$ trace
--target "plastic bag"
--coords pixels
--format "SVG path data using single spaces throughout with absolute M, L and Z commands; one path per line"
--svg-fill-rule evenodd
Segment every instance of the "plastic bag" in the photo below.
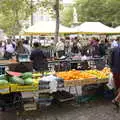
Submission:
M 109 80 L 107 85 L 109 89 L 114 89 L 115 87 L 114 81 L 113 78 L 113 74 L 111 72 L 109 75 Z

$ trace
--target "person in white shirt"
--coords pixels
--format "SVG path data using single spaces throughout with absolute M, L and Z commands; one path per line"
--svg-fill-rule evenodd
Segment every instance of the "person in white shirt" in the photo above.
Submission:
M 32 45 L 33 47 L 34 43 L 37 43 L 35 42 L 40 43 L 39 38 L 38 40 L 35 36 L 32 41 Z
M 4 58 L 9 59 L 11 59 L 13 54 L 15 51 L 15 46 L 11 41 L 9 38 L 7 41 L 7 44 L 5 46 L 5 51 Z
M 0 58 L 3 58 L 4 56 L 4 51 L 5 53 L 4 47 L 2 43 L 2 41 L 0 41 Z
M 111 44 L 111 48 L 113 48 L 118 47 L 118 43 L 117 40 L 113 40 L 113 42 Z
M 29 54 L 31 54 L 31 47 L 28 40 L 24 40 L 23 42 L 23 46 L 28 50 Z
M 59 58 L 63 56 L 65 53 L 64 49 L 65 45 L 64 44 L 63 39 L 61 39 L 57 42 L 56 47 L 57 58 L 58 56 Z

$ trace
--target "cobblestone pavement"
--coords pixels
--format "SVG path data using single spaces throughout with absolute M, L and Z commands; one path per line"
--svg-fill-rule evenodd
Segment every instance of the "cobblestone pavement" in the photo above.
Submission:
M 30 112 L 28 113 L 27 111 L 25 114 L 25 112 L 21 115 L 18 116 L 14 110 L 9 110 L 5 112 L 0 112 L 0 120 L 120 120 L 120 118 L 119 113 L 117 113 L 110 101 L 100 100 L 102 101 L 99 101 L 83 104 L 78 105 L 73 103 L 69 104 L 65 104 L 65 103 L 60 107 L 56 106 L 52 106 L 46 110 Z

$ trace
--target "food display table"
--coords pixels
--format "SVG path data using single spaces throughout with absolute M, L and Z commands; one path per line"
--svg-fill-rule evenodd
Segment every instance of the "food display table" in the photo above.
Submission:
M 86 85 L 95 84 L 107 83 L 108 82 L 108 78 L 104 79 L 93 79 L 79 80 L 65 80 L 64 82 L 64 86 L 67 87 L 72 86 L 70 87 L 77 86 L 82 86 Z
M 7 66 L 11 64 L 14 64 L 19 63 L 15 60 L 0 60 L 0 66 Z
M 62 65 L 67 68 L 64 70 L 71 70 L 71 64 L 75 63 L 80 64 L 81 64 L 81 62 L 85 61 L 89 62 L 90 67 L 93 68 L 94 65 L 95 67 L 95 62 L 98 61 L 96 62 L 100 61 L 105 61 L 105 58 L 101 57 L 103 58 L 93 58 L 89 57 L 85 60 L 79 59 L 75 59 L 69 58 L 62 60 L 62 59 L 50 61 L 48 61 L 48 66 L 49 64 L 50 69 L 55 67 L 55 65 L 58 65 L 59 66 L 58 71 L 60 70 L 60 65 L 63 64 L 65 65 Z M 65 64 L 63 63 L 67 63 Z M 105 63 L 106 62 L 104 62 L 104 63 Z
M 62 92 L 58 92 L 59 91 L 63 91 L 63 89 L 58 88 L 54 94 L 50 93 L 50 89 L 49 88 L 44 89 L 40 88 L 40 85 L 43 84 L 39 81 L 41 81 L 41 77 L 43 77 L 41 73 L 39 72 L 40 73 L 27 73 L 27 76 L 31 76 L 31 80 L 32 79 L 34 74 L 35 79 L 34 77 L 35 82 L 32 84 L 25 83 L 26 77 L 24 72 L 20 78 L 21 81 L 21 77 L 24 81 L 24 84 L 17 80 L 17 81 L 13 79 L 7 79 L 9 83 L 6 85 L 0 85 L 0 94 L 4 96 L 5 94 L 9 96 L 9 95 L 13 97 L 9 99 L 12 99 L 12 103 L 15 103 L 16 106 L 16 103 L 22 102 L 22 98 L 21 93 L 29 92 L 34 93 L 34 94 L 36 98 L 36 93 L 38 98 L 35 99 L 35 101 L 41 103 L 39 104 L 45 103 L 47 103 L 43 101 L 45 100 L 50 103 L 51 102 L 53 98 L 52 95 L 57 99 L 57 97 L 61 98 L 59 100 L 63 102 L 64 101 L 72 100 L 75 97 L 71 95 L 70 95 L 64 91 L 63 95 Z M 108 82 L 108 77 L 107 75 L 109 74 L 110 70 L 109 68 L 105 68 L 105 69 L 101 71 L 95 70 L 82 71 L 70 70 L 72 71 L 59 72 L 55 74 L 54 73 L 54 77 L 62 78 L 63 81 L 64 79 L 64 88 L 69 87 L 69 88 L 74 87 L 76 92 L 76 96 L 78 96 L 77 86 L 82 86 L 96 84 L 103 84 Z M 67 100 L 66 98 L 65 100 L 64 94 L 68 96 Z M 48 77 L 51 74 L 53 73 L 48 73 Z M 62 95 L 63 96 L 59 96 L 59 93 Z M 10 72 L 6 72 L 6 74 L 8 73 Z M 40 99 L 40 97 L 41 97 L 43 98 Z M 55 80 L 58 81 L 58 79 Z M 47 97 L 47 98 L 45 97 L 46 95 Z M 10 82 L 11 80 L 11 84 Z M 31 75 L 32 74 L 32 77 Z M 39 78 L 36 78 L 37 77 Z M 15 83 L 16 82 L 18 83 Z M 46 85 L 45 86 L 46 88 Z

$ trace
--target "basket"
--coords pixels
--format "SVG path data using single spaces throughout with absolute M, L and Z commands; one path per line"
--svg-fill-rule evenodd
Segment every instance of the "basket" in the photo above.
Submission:
M 84 85 L 95 84 L 97 83 L 95 78 L 90 78 L 92 79 L 85 79 L 81 80 L 81 85 Z
M 3 85 L 1 86 L 0 84 L 0 94 L 6 94 L 10 93 L 10 91 L 9 84 L 5 85 Z
M 79 86 L 83 85 L 96 84 L 97 82 L 96 78 L 92 78 L 90 79 L 86 79 L 72 80 L 66 80 L 64 81 L 64 85 L 65 87 L 74 86 Z
M 24 111 L 26 111 L 37 110 L 37 104 L 35 103 L 27 103 L 29 104 L 24 104 Z
M 31 85 L 25 85 L 11 84 L 10 87 L 10 91 L 13 92 L 26 92 L 37 91 L 39 88 L 38 83 L 35 83 Z
M 103 78 L 105 79 L 97 79 L 97 83 L 104 83 L 108 82 L 108 78 Z
M 75 80 L 65 80 L 64 82 L 64 86 L 67 87 L 72 86 L 70 87 L 75 86 Z

